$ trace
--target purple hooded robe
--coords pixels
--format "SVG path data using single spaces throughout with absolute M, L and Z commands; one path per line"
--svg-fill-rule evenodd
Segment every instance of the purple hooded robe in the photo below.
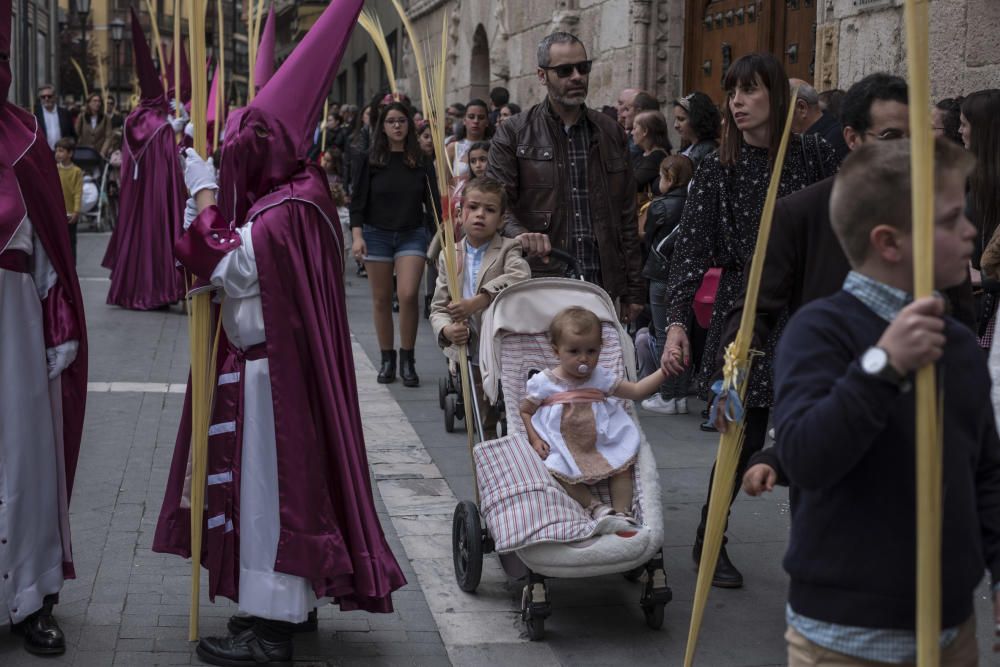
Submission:
M 304 162 L 311 128 L 323 99 L 303 100 L 301 94 L 328 89 L 314 80 L 333 77 L 362 4 L 361 0 L 334 0 L 283 66 L 250 105 L 231 114 L 223 147 L 219 205 L 204 209 L 174 247 L 178 259 L 196 276 L 222 286 L 231 310 L 228 319 L 223 306 L 226 351 L 220 347 L 221 369 L 209 445 L 207 504 L 201 560 L 209 572 L 209 593 L 244 602 L 243 596 L 255 594 L 240 577 L 243 539 L 251 526 L 240 526 L 247 494 L 242 458 L 248 450 L 248 434 L 273 417 L 273 424 L 257 440 L 273 438 L 276 461 L 278 531 L 273 573 L 305 579 L 315 598 L 332 598 L 344 609 L 392 612 L 391 592 L 406 582 L 385 540 L 375 510 L 360 417 L 343 282 L 343 237 L 323 173 Z M 189 460 L 190 434 L 190 394 L 186 403 L 153 547 L 154 551 L 190 556 Z M 263 323 L 263 341 L 245 340 L 247 329 L 232 324 L 240 312 L 233 300 L 258 294 Z M 272 402 L 254 415 L 251 391 L 229 392 L 235 383 L 251 385 L 253 370 L 266 362 L 266 378 L 253 384 L 266 386 Z M 246 263 L 236 280 L 230 280 L 233 264 Z
M 183 274 L 177 269 L 172 252 L 173 244 L 181 233 L 186 195 L 174 134 L 168 122 L 168 108 L 160 80 L 156 75 L 143 33 L 133 10 L 132 22 L 133 44 L 141 91 L 140 103 L 125 120 L 123 131 L 119 218 L 101 266 L 111 269 L 111 284 L 106 303 L 134 310 L 151 310 L 182 300 L 185 287 Z
M 63 579 L 75 577 L 70 536 L 68 510 L 80 448 L 87 391 L 87 339 L 83 302 L 70 248 L 63 197 L 53 155 L 33 115 L 5 101 L 11 80 L 10 63 L 12 0 L 0 0 L 0 275 L 0 321 L 0 366 L 8 386 L 0 388 L 0 417 L 14 416 L 0 431 L 0 480 L 9 486 L 0 492 L 10 501 L 2 505 L 7 562 L 0 602 L 8 594 L 6 612 L 16 623 L 40 607 L 42 595 L 57 591 Z M 55 379 L 45 378 L 46 351 L 77 341 L 76 359 Z M 39 487 L 54 491 L 56 497 L 39 497 Z M 16 249 L 27 238 L 32 251 Z M 56 572 L 40 573 L 43 568 L 53 565 Z M 54 449 L 43 452 L 41 445 L 50 443 Z M 27 368 L 33 378 L 21 373 Z M 31 423 L 38 417 L 46 423 Z

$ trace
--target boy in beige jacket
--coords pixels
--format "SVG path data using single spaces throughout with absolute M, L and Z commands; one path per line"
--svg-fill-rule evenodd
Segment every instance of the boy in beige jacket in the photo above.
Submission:
M 506 208 L 506 191 L 501 183 L 481 176 L 466 184 L 462 214 L 462 229 L 465 237 L 457 244 L 458 279 L 461 283 L 461 299 L 452 302 L 443 255 L 438 258 L 439 272 L 431 307 L 430 322 L 446 357 L 454 363 L 458 360 L 457 346 L 469 343 L 469 355 L 473 362 L 475 391 L 483 421 L 484 434 L 487 439 L 495 438 L 495 429 L 498 416 L 483 394 L 481 374 L 478 367 L 478 339 L 481 313 L 489 306 L 495 296 L 506 287 L 530 278 L 530 269 L 522 253 L 519 241 L 502 237 L 499 233 Z

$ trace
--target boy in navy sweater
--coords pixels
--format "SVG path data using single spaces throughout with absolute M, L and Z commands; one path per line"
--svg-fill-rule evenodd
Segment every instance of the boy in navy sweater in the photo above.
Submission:
M 853 269 L 840 292 L 807 305 L 793 317 L 777 349 L 775 411 L 777 461 L 789 482 L 792 507 L 791 537 L 783 565 L 791 578 L 786 616 L 790 666 L 908 664 L 915 660 L 915 421 L 913 372 L 928 364 L 936 364 L 944 409 L 942 560 L 942 665 L 977 665 L 973 592 L 987 569 L 994 584 L 1000 581 L 1000 447 L 990 401 L 990 383 L 985 360 L 971 332 L 944 312 L 944 301 L 935 297 L 912 301 L 913 260 L 910 212 L 909 141 L 867 143 L 849 156 L 838 174 L 830 201 L 832 225 Z M 965 281 L 976 231 L 964 215 L 964 187 L 973 159 L 958 147 L 940 141 L 935 148 L 935 286 L 940 290 Z M 994 610 L 1000 599 L 994 586 Z

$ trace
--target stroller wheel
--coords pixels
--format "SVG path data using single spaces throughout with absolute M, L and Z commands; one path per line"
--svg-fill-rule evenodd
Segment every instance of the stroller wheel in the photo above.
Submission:
M 461 590 L 468 593 L 475 592 L 481 579 L 483 560 L 483 533 L 477 506 L 471 501 L 461 501 L 456 507 L 453 518 L 452 540 L 453 544 L 453 561 L 456 579 Z
M 531 641 L 538 641 L 544 639 L 545 630 L 544 625 L 545 620 L 551 613 L 551 608 L 547 598 L 547 589 L 543 580 L 532 575 L 522 591 L 521 617 Z
M 455 421 L 457 402 L 457 396 L 450 394 L 445 397 L 444 408 L 444 416 L 445 430 L 450 433 L 454 432 L 455 428 Z
M 539 641 L 544 639 L 545 630 L 544 629 L 544 623 L 545 619 L 541 617 L 533 617 L 529 616 L 525 621 L 526 628 L 531 641 Z
M 507 435 L 507 425 L 505 417 L 498 420 L 496 427 L 497 438 L 501 438 Z
M 439 402 L 439 406 L 441 410 L 445 409 L 445 403 L 448 393 L 447 380 L 443 377 L 438 378 Z
M 662 602 L 643 609 L 647 626 L 651 629 L 658 630 L 662 628 L 664 620 L 664 610 L 665 606 Z

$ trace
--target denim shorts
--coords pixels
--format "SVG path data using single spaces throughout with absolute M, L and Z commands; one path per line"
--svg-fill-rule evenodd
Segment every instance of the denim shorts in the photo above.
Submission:
M 397 231 L 383 230 L 371 225 L 363 225 L 363 236 L 367 249 L 367 254 L 363 261 L 393 263 L 398 257 L 411 256 L 425 257 L 429 242 L 429 234 L 426 228 L 422 227 L 409 230 Z

